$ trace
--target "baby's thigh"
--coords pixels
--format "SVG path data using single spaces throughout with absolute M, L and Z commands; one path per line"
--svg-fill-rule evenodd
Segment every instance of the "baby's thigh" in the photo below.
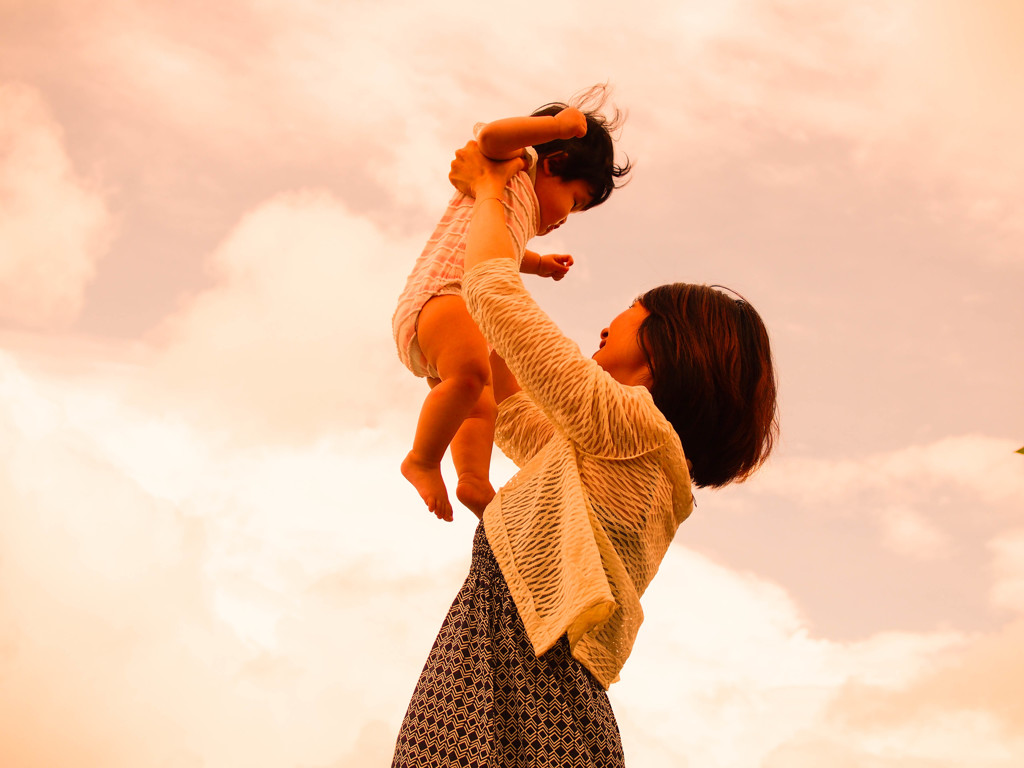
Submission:
M 421 310 L 417 325 L 417 335 L 420 347 L 429 365 L 444 379 L 457 375 L 479 376 L 488 382 L 490 378 L 489 351 L 487 343 L 471 316 L 461 296 L 443 295 L 430 299 Z

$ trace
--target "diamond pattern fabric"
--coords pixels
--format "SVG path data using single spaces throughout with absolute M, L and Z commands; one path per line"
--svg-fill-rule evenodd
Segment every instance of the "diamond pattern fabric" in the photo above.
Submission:
M 565 637 L 540 658 L 535 653 L 505 581 L 491 551 L 482 524 L 477 529 L 470 572 L 445 619 L 419 679 L 398 736 L 392 768 L 620 768 L 624 765 L 620 736 L 605 690 L 571 653 Z

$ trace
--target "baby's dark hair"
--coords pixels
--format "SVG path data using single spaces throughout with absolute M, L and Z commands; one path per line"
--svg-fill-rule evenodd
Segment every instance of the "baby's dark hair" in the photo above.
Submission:
M 584 210 L 592 208 L 606 201 L 613 190 L 623 185 L 615 181 L 626 176 L 632 170 L 628 158 L 623 166 L 615 164 L 612 134 L 619 131 L 626 115 L 616 108 L 609 119 L 599 112 L 608 98 L 608 84 L 598 84 L 576 94 L 567 103 L 555 102 L 543 106 L 533 112 L 532 116 L 553 116 L 570 106 L 580 110 L 586 116 L 587 132 L 585 136 L 566 139 L 558 139 L 534 146 L 540 162 L 550 158 L 551 172 L 566 181 L 583 180 L 590 186 L 592 198 Z

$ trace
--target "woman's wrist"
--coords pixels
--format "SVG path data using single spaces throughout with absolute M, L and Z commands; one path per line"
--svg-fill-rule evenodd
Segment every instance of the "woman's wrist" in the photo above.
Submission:
M 486 178 L 473 187 L 473 195 L 477 200 L 481 200 L 489 198 L 496 198 L 500 199 L 504 196 L 505 185 L 504 180 L 498 180 L 490 178 Z
M 490 196 L 474 197 L 474 205 L 479 205 L 487 201 L 494 201 L 500 204 L 504 203 L 503 197 L 495 195 L 488 195 Z

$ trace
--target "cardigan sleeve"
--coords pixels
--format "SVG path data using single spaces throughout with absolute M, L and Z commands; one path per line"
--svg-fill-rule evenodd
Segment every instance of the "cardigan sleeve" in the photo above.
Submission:
M 628 458 L 656 449 L 670 439 L 671 427 L 655 406 L 646 388 L 620 385 L 594 361 L 585 357 L 577 345 L 564 336 L 552 320 L 543 312 L 523 286 L 514 261 L 500 258 L 481 262 L 464 276 L 463 293 L 469 311 L 487 339 L 503 358 L 522 388 L 543 412 L 544 416 L 586 452 L 596 456 Z
M 499 406 L 495 430 L 495 441 L 499 448 L 520 468 L 530 461 L 550 439 L 554 431 L 554 427 L 534 401 L 523 390 L 503 400 Z

